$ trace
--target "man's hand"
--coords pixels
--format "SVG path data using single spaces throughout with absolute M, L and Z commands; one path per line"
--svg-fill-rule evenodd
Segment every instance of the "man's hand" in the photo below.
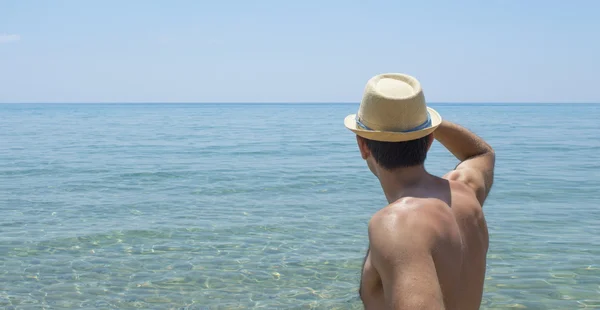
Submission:
M 495 158 L 495 154 L 491 146 L 479 137 L 465 128 L 453 123 L 444 120 L 434 132 L 434 137 L 462 162 L 444 177 L 450 180 L 454 180 L 463 182 L 473 189 L 479 202 L 482 206 L 492 187 L 494 178 Z

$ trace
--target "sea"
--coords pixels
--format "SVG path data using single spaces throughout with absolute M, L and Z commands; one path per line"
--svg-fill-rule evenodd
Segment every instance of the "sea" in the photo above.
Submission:
M 359 103 L 315 104 L 0 104 L 0 309 L 363 309 L 357 293 L 362 262 L 368 245 L 366 225 L 372 215 L 387 204 L 379 184 L 359 155 L 355 136 L 343 126 L 343 117 L 357 111 Z M 445 119 L 463 125 L 488 141 L 497 152 L 496 181 L 484 209 L 491 234 L 482 309 L 600 309 L 600 104 L 431 104 Z M 458 161 L 436 141 L 426 160 L 427 171 L 440 175 L 454 168 Z

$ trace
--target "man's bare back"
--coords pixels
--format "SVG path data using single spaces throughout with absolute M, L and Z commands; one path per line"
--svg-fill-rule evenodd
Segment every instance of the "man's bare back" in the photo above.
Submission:
M 399 292 L 392 299 L 404 299 L 404 305 L 410 305 L 412 309 L 479 309 L 482 294 L 488 245 L 488 232 L 481 206 L 472 189 L 459 181 L 432 177 L 431 192 L 408 193 L 405 198 L 401 198 L 375 214 L 369 224 L 369 235 L 376 258 L 370 249 L 365 258 L 361 277 L 360 294 L 366 309 L 390 309 L 386 304 L 381 276 L 389 278 L 388 282 L 395 282 L 390 274 L 395 272 L 404 273 L 396 290 L 391 287 L 387 290 Z M 381 275 L 375 266 L 377 260 L 402 260 L 394 267 L 382 267 L 388 275 Z M 404 253 L 398 255 L 391 253 L 396 251 Z

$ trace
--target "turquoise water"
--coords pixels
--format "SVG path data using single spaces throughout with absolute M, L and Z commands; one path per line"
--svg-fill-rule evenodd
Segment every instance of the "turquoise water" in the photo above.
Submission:
M 357 293 L 361 262 L 367 246 L 366 224 L 371 215 L 386 204 L 378 184 L 359 156 L 353 135 L 342 126 L 343 118 L 357 109 L 357 104 L 319 105 L 0 105 L 0 308 L 28 309 L 53 308 L 236 309 L 254 308 L 361 309 Z M 485 207 L 491 238 L 483 309 L 568 309 L 600 307 L 600 105 L 479 105 L 433 104 L 445 118 L 463 124 L 488 140 L 498 153 L 496 184 Z M 436 142 L 425 165 L 432 173 L 443 174 L 458 162 Z

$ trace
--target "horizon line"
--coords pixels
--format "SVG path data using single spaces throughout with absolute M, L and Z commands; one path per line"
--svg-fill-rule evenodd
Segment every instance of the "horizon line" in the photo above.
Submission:
M 256 102 L 252 101 L 244 102 L 237 102 L 233 101 L 229 102 L 201 102 L 185 101 L 181 102 L 171 101 L 173 102 L 152 101 L 148 102 L 138 101 L 124 102 L 111 101 L 107 102 L 0 102 L 0 104 L 9 104 L 13 105 L 24 104 L 64 104 L 75 105 L 79 104 L 83 105 L 98 104 L 133 104 L 184 104 L 213 105 L 217 104 L 232 105 L 240 104 L 255 105 L 266 105 L 289 104 L 293 104 L 300 105 L 304 104 L 308 105 L 329 104 L 338 104 L 343 105 L 358 104 L 361 102 L 346 102 L 342 101 L 338 102 L 327 101 L 323 102 L 314 101 L 304 102 L 300 101 L 296 102 L 278 102 L 274 101 L 268 102 Z M 451 101 L 446 102 L 440 101 L 431 101 L 426 104 L 480 104 L 487 105 L 506 104 L 510 105 L 537 104 L 565 105 L 572 104 L 600 104 L 600 102 L 587 101 L 579 102 L 529 102 L 525 101 L 521 102 L 482 101 L 469 101 L 465 102 Z

